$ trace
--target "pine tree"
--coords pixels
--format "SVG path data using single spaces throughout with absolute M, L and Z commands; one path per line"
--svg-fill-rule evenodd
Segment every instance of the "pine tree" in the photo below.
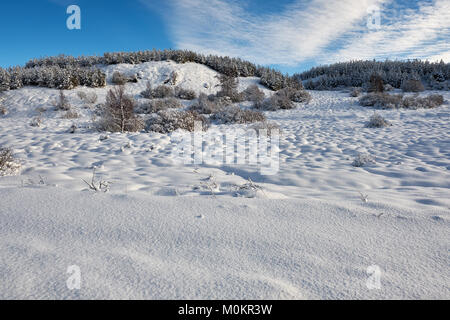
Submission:
M 7 70 L 0 68 L 0 92 L 2 91 L 6 91 L 10 89 L 10 75 Z

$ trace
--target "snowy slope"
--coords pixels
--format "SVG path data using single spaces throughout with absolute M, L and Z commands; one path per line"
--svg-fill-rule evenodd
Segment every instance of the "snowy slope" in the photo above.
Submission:
M 202 165 L 181 165 L 173 160 L 173 152 L 184 132 L 177 132 L 167 135 L 152 133 L 109 134 L 108 140 L 99 139 L 106 134 L 92 130 L 93 108 L 85 105 L 77 96 L 77 91 L 96 92 L 100 103 L 104 101 L 109 86 L 100 89 L 80 88 L 65 92 L 80 118 L 71 120 L 60 118 L 64 113 L 54 111 L 52 105 L 58 94 L 57 90 L 42 88 L 27 88 L 6 92 L 3 99 L 10 113 L 0 117 L 0 145 L 12 147 L 22 164 L 21 175 L 0 178 L 0 295 L 4 298 L 402 298 L 449 298 L 449 286 L 450 138 L 450 93 L 444 92 L 447 104 L 433 110 L 379 110 L 380 114 L 393 123 L 392 127 L 381 129 L 364 128 L 373 110 L 358 106 L 357 99 L 340 92 L 311 92 L 312 102 L 292 110 L 267 112 L 266 117 L 281 126 L 279 173 L 271 176 L 262 176 L 257 166 L 206 163 Z M 172 62 L 153 62 L 140 65 L 117 65 L 104 67 L 109 79 L 115 70 L 132 75 L 139 73 L 142 78 L 139 82 L 126 84 L 126 90 L 137 98 L 149 80 L 154 86 L 161 84 L 174 70 L 178 73 L 181 86 L 209 94 L 218 90 L 216 72 L 204 66 L 193 64 L 178 65 Z M 65 286 L 66 267 L 74 264 L 80 266 L 84 276 L 84 287 L 78 292 L 69 292 Z M 111 182 L 111 190 L 106 194 L 92 194 L 81 179 L 89 180 L 95 166 L 100 177 Z M 367 266 L 377 265 L 382 269 L 381 290 L 367 290 L 365 283 Z M 351 164 L 358 152 L 367 152 L 375 157 L 376 163 L 356 169 Z M 233 132 L 245 125 L 213 125 L 211 131 Z M 264 189 L 256 192 L 240 192 L 249 179 Z M 240 90 L 258 82 L 257 78 L 240 78 Z M 38 116 L 43 120 L 40 127 L 29 126 L 31 119 Z M 217 184 L 213 196 L 205 184 L 212 180 Z M 73 122 L 80 128 L 74 135 L 67 132 Z M 362 202 L 360 192 L 368 197 L 368 202 Z M 214 146 L 215 141 L 208 141 L 206 147 Z
M 1 188 L 2 204 L 0 212 L 0 298 L 39 298 L 50 299 L 83 298 L 143 299 L 322 299 L 366 298 L 377 299 L 404 298 L 449 298 L 448 211 L 436 210 L 434 219 L 417 211 L 384 204 L 368 205 L 350 201 L 340 201 L 243 199 L 201 197 L 163 197 L 127 194 L 117 195 L 71 191 L 60 188 L 35 186 L 22 188 Z M 73 265 L 79 266 L 81 271 L 81 289 L 70 291 L 66 286 L 67 268 Z M 369 290 L 366 286 L 368 266 L 377 265 L 381 270 L 381 289 Z M 386 214 L 377 219 L 379 212 Z

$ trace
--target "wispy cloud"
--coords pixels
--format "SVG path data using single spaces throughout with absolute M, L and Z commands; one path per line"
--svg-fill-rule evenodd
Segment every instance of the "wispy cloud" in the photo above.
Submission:
M 377 58 L 380 59 L 387 58 L 410 59 L 415 58 L 435 60 L 442 58 L 448 58 L 450 50 L 450 1 L 446 0 L 438 0 L 431 4 L 420 5 L 418 10 L 413 11 L 405 9 L 404 15 L 397 12 L 398 18 L 390 23 L 382 24 L 380 29 L 375 31 L 368 30 L 362 34 L 358 34 L 343 44 L 341 48 L 333 53 L 329 52 L 325 55 L 321 57 L 321 61 L 342 61 L 356 58 L 365 59 Z
M 292 1 L 276 13 L 257 14 L 249 9 L 245 1 L 229 0 L 169 0 L 163 12 L 176 47 L 214 54 L 237 56 L 262 64 L 275 64 L 293 66 L 312 60 L 322 63 L 334 62 L 339 60 L 381 58 L 405 58 L 416 57 L 423 58 L 448 56 L 450 2 L 446 0 L 438 0 L 430 4 L 419 6 L 419 9 L 407 10 L 405 15 L 398 19 L 382 25 L 379 31 L 369 31 L 366 26 L 367 9 L 373 5 L 382 7 L 393 2 L 390 0 L 342 0 L 338 1 L 320 0 L 302 0 Z

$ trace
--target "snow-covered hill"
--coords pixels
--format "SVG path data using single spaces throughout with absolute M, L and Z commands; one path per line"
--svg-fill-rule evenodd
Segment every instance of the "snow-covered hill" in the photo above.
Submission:
M 450 177 L 450 94 L 445 92 L 446 105 L 435 109 L 417 110 L 382 110 L 378 112 L 393 123 L 391 127 L 380 129 L 364 128 L 373 111 L 357 105 L 357 98 L 350 98 L 348 92 L 311 91 L 312 101 L 295 109 L 264 113 L 269 120 L 277 123 L 282 131 L 279 147 L 279 171 L 276 175 L 261 176 L 258 166 L 206 163 L 199 165 L 184 165 L 174 161 L 173 152 L 186 132 L 104 134 L 92 129 L 95 108 L 80 101 L 77 91 L 95 92 L 102 103 L 111 85 L 104 88 L 79 88 L 65 92 L 73 109 L 81 116 L 75 119 L 62 119 L 62 111 L 55 111 L 52 105 L 60 93 L 53 89 L 29 87 L 7 92 L 2 97 L 9 114 L 0 117 L 0 146 L 11 147 L 22 164 L 20 175 L 0 178 L 0 297 L 5 298 L 309 298 L 447 298 L 450 292 L 449 249 Z M 218 90 L 217 72 L 195 63 L 149 62 L 138 65 L 111 65 L 103 68 L 109 82 L 114 71 L 140 76 L 139 82 L 126 84 L 126 91 L 137 99 L 149 80 L 154 86 L 163 83 L 175 70 L 181 87 L 210 95 Z M 99 178 L 112 182 L 107 194 L 90 192 L 82 179 L 90 180 L 94 166 Z M 81 290 L 71 291 L 66 288 L 67 268 L 77 264 L 81 269 L 83 282 Z M 369 290 L 366 285 L 368 267 L 374 265 L 381 269 L 381 289 Z M 360 168 L 350 165 L 359 152 L 371 154 L 376 162 Z M 213 125 L 209 131 L 233 132 L 247 125 Z M 240 78 L 240 90 L 258 82 L 258 78 Z M 35 117 L 40 117 L 41 126 L 29 126 Z M 73 123 L 79 128 L 75 133 L 68 133 Z M 205 143 L 205 149 L 217 143 L 211 139 Z

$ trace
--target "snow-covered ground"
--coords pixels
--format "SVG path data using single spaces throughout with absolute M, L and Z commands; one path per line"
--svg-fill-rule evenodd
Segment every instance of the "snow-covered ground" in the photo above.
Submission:
M 108 139 L 99 139 L 106 134 L 92 130 L 93 108 L 85 106 L 77 96 L 77 91 L 96 92 L 102 103 L 109 88 L 96 89 L 80 88 L 65 92 L 80 118 L 71 120 L 61 118 L 63 112 L 53 111 L 52 103 L 58 96 L 58 90 L 31 87 L 4 93 L 4 103 L 10 113 L 0 117 L 0 145 L 11 147 L 23 165 L 19 176 L 0 177 L 0 298 L 221 298 L 238 299 L 281 298 L 292 299 L 313 298 L 448 298 L 450 294 L 449 248 L 450 176 L 450 93 L 444 92 L 446 105 L 432 110 L 377 110 L 394 125 L 381 129 L 364 128 L 373 110 L 358 106 L 357 99 L 341 92 L 311 92 L 312 102 L 297 109 L 265 113 L 269 120 L 279 124 L 282 131 L 279 148 L 279 171 L 276 175 L 261 176 L 258 166 L 217 164 L 181 165 L 172 159 L 181 132 L 165 135 L 154 133 L 109 134 Z M 200 92 L 213 93 L 218 89 L 217 73 L 204 66 L 189 63 L 181 65 L 170 62 L 153 62 L 136 66 L 120 65 L 104 67 L 109 78 L 117 70 L 133 75 L 139 72 L 142 79 L 136 84 L 126 84 L 127 91 L 137 98 L 149 79 L 155 86 L 168 78 L 172 71 L 177 71 L 181 86 Z M 112 182 L 109 193 L 92 193 L 81 179 L 91 179 L 93 166 L 97 168 L 98 178 Z M 80 266 L 82 278 L 81 289 L 72 291 L 67 288 L 67 266 Z M 369 266 L 379 266 L 381 288 L 369 290 L 366 285 Z M 376 162 L 360 169 L 350 164 L 359 152 L 373 154 Z M 245 125 L 213 125 L 211 129 L 232 132 Z M 263 191 L 240 192 L 249 179 Z M 38 116 L 43 120 L 40 127 L 30 126 L 31 119 Z M 241 90 L 258 79 L 240 79 Z M 80 128 L 73 135 L 67 131 L 74 122 Z M 205 185 L 215 182 L 214 195 Z

